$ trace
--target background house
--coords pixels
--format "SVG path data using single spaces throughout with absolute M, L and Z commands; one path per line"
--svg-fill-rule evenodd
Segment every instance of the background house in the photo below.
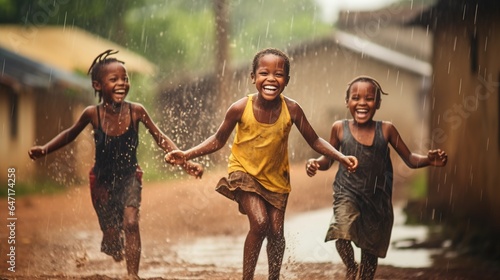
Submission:
M 446 233 L 456 244 L 471 245 L 482 251 L 499 257 L 500 247 L 498 240 L 500 229 L 500 190 L 498 186 L 500 179 L 499 167 L 500 163 L 500 115 L 500 61 L 497 56 L 500 45 L 500 7 L 497 1 L 489 0 L 452 1 L 441 0 L 420 17 L 415 19 L 415 23 L 432 30 L 434 38 L 432 63 L 433 67 L 432 87 L 427 99 L 430 107 L 430 123 L 431 127 L 428 141 L 432 146 L 445 148 L 449 155 L 449 164 L 444 168 L 430 172 L 428 202 L 420 208 L 422 216 L 435 223 L 446 226 Z
M 53 27 L 49 26 L 28 27 L 7 25 L 0 27 L 0 63 L 2 67 L 0 78 L 0 158 L 0 167 L 4 170 L 10 167 L 16 167 L 17 182 L 28 182 L 35 179 L 39 182 L 54 180 L 66 185 L 77 183 L 86 177 L 93 161 L 94 147 L 89 127 L 82 136 L 59 152 L 34 162 L 29 159 L 27 152 L 32 145 L 45 143 L 63 130 L 71 126 L 86 106 L 96 103 L 89 78 L 85 76 L 90 65 L 97 55 L 107 49 L 121 50 L 116 56 L 125 62 L 130 74 L 138 73 L 149 75 L 154 74 L 156 67 L 150 62 L 136 54 L 130 52 L 115 44 L 76 28 Z M 0 179 L 6 180 L 7 173 L 0 175 Z

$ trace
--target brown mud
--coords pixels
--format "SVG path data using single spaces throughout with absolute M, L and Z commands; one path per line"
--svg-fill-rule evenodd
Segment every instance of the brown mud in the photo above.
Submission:
M 15 232 L 9 229 L 7 197 L 0 200 L 0 219 L 5 225 L 0 231 L 0 279 L 86 279 L 90 280 L 107 279 L 122 279 L 127 275 L 124 262 L 117 263 L 99 251 L 101 235 L 87 185 L 70 187 L 65 192 L 53 195 L 35 195 L 16 198 L 15 208 Z M 142 244 L 142 253 L 139 276 L 144 279 L 241 279 L 240 267 L 233 267 L 195 264 L 180 259 L 172 248 L 176 244 L 189 242 L 200 237 L 217 235 L 234 236 L 244 235 L 248 228 L 246 217 L 238 213 L 236 204 L 215 192 L 214 187 L 223 172 L 208 171 L 202 180 L 186 178 L 165 182 L 144 182 L 140 224 Z M 433 267 L 413 268 L 403 268 L 380 265 L 376 273 L 376 279 L 499 279 L 500 270 L 497 266 L 477 261 L 464 261 L 456 259 L 448 259 Z M 292 169 L 292 190 L 287 211 L 288 217 L 304 212 L 331 206 L 331 184 L 335 171 L 324 172 L 313 178 L 307 177 L 301 165 Z M 345 268 L 337 263 L 298 263 L 285 260 L 282 269 L 282 279 L 343 279 Z M 256 279 L 267 279 L 265 266 L 257 269 Z M 12 252 L 14 248 L 15 272 L 9 270 Z M 14 240 L 16 244 L 8 244 L 9 240 Z

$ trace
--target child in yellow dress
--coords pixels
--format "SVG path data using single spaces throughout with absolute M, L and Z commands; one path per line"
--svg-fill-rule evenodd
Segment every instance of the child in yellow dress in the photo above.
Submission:
M 216 133 L 197 146 L 186 151 L 173 151 L 166 155 L 166 161 L 175 164 L 183 164 L 187 160 L 215 152 L 225 145 L 232 132 L 236 127 L 236 132 L 229 159 L 228 178 L 222 178 L 216 190 L 239 203 L 240 212 L 247 215 L 250 226 L 244 245 L 243 279 L 253 279 L 258 258 L 263 241 L 267 237 L 267 249 L 269 268 L 269 279 L 279 279 L 285 245 L 283 226 L 288 195 L 291 190 L 288 155 L 288 137 L 293 123 L 310 146 L 319 153 L 339 161 L 350 171 L 356 170 L 357 162 L 355 157 L 343 155 L 316 134 L 298 103 L 282 94 L 289 81 L 290 64 L 288 56 L 280 50 L 270 48 L 258 52 L 253 59 L 251 78 L 258 92 L 247 96 L 233 103 L 227 111 L 224 119 Z

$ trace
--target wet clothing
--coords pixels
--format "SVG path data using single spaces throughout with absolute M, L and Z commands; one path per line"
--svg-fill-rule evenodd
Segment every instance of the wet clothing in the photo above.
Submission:
M 134 173 L 119 177 L 111 184 L 99 182 L 92 168 L 90 172 L 89 177 L 92 203 L 97 214 L 101 230 L 104 231 L 111 227 L 122 231 L 122 226 L 124 210 L 127 207 L 134 207 L 139 209 L 141 204 L 142 180 L 142 175 L 143 173 L 139 166 Z
M 221 178 L 217 185 L 216 190 L 228 198 L 234 200 L 239 203 L 239 195 L 241 191 L 252 192 L 259 194 L 263 198 L 269 203 L 278 209 L 285 211 L 288 197 L 289 193 L 275 193 L 270 191 L 265 188 L 254 178 L 250 175 L 244 172 L 240 171 L 236 171 L 229 174 L 228 178 Z M 240 206 L 239 209 L 240 213 L 246 214 L 244 210 Z
M 124 239 L 123 234 L 123 221 L 124 211 L 126 207 L 131 207 L 140 208 L 142 187 L 142 171 L 138 166 L 136 172 L 127 176 L 122 176 L 115 181 L 111 185 L 97 181 L 92 168 L 89 175 L 91 197 L 93 206 L 96 212 L 101 230 L 103 233 L 103 238 L 101 242 L 101 251 L 111 256 L 117 261 L 123 260 Z M 112 228 L 117 235 L 106 238 L 106 232 Z
M 89 174 L 90 187 L 92 202 L 97 215 L 100 227 L 104 234 L 101 244 L 101 251 L 111 256 L 118 261 L 122 259 L 122 253 L 124 244 L 123 237 L 123 221 L 124 211 L 126 207 L 131 207 L 140 208 L 142 187 L 142 171 L 138 165 L 136 155 L 138 144 L 138 132 L 134 127 L 132 115 L 132 106 L 129 102 L 130 120 L 130 125 L 123 134 L 115 136 L 110 136 L 105 133 L 101 125 L 99 106 L 97 106 L 98 126 L 94 131 L 95 148 L 96 152 L 95 157 L 95 163 Z M 113 236 L 106 236 L 107 230 L 112 230 L 117 234 Z
M 272 192 L 283 193 L 291 192 L 288 153 L 288 136 L 291 130 L 292 124 L 291 118 L 283 95 L 280 95 L 282 107 L 279 118 L 273 124 L 262 123 L 258 122 L 253 113 L 253 101 L 257 95 L 252 93 L 249 97 L 240 122 L 236 125 L 236 133 L 229 158 L 228 174 L 237 171 L 242 171 L 247 173 L 254 177 L 263 187 Z
M 393 172 L 388 143 L 383 137 L 382 128 L 382 122 L 376 121 L 375 136 L 371 146 L 361 144 L 355 140 L 350 131 L 348 120 L 343 120 L 343 138 L 340 145 L 340 150 L 343 154 L 357 157 L 359 164 L 355 173 L 349 173 L 346 167 L 340 165 L 333 185 L 334 197 L 333 210 L 334 214 L 324 242 L 341 238 L 352 241 L 360 248 L 378 257 L 385 258 L 388 249 L 393 223 L 392 193 L 393 177 Z
M 116 136 L 110 136 L 106 134 L 102 128 L 99 109 L 97 105 L 98 127 L 94 130 L 95 152 L 95 158 L 94 173 L 99 182 L 111 183 L 118 178 L 126 177 L 134 173 L 138 165 L 137 157 L 138 137 L 138 132 L 134 126 L 132 116 L 132 106 L 129 102 L 130 120 L 130 125 L 127 130 L 123 134 Z
M 292 122 L 283 94 L 280 97 L 282 106 L 280 116 L 273 124 L 260 123 L 256 119 L 253 112 L 253 102 L 257 95 L 253 94 L 248 96 L 248 100 L 240 121 L 236 127 L 236 133 L 229 158 L 228 169 L 229 176 L 220 180 L 216 188 L 217 191 L 229 198 L 238 201 L 239 194 L 243 191 L 257 193 L 265 200 L 276 208 L 285 211 L 288 195 L 291 191 L 288 154 L 288 136 L 291 130 Z M 245 214 L 241 206 L 239 212 Z

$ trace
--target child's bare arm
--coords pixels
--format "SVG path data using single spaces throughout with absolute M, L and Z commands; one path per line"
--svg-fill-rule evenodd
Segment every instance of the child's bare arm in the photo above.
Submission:
M 172 151 L 164 157 L 166 161 L 172 164 L 183 164 L 184 161 L 212 153 L 222 148 L 226 143 L 239 120 L 240 120 L 248 98 L 243 98 L 231 105 L 227 111 L 224 119 L 215 134 L 212 135 L 198 145 L 186 151 Z
M 349 171 L 354 172 L 358 164 L 357 159 L 353 156 L 346 156 L 341 153 L 329 143 L 325 140 L 318 136 L 308 121 L 301 107 L 294 101 L 288 100 L 287 104 L 292 120 L 297 127 L 299 131 L 311 148 L 317 152 L 331 159 L 336 160 L 347 167 Z
M 142 105 L 138 104 L 134 104 L 135 109 L 136 107 L 136 112 L 139 116 L 139 120 L 144 124 L 154 139 L 158 146 L 167 152 L 178 149 L 174 142 L 158 128 L 149 115 L 146 110 Z M 203 168 L 200 164 L 188 161 L 182 164 L 183 169 L 190 175 L 194 176 L 197 178 L 201 178 L 203 174 Z
M 309 159 L 306 164 L 306 170 L 307 174 L 311 177 L 315 175 L 318 170 L 328 170 L 331 166 L 333 164 L 334 160 L 324 156 L 320 156 L 319 158 L 315 159 Z M 332 126 L 330 135 L 330 139 L 329 143 L 336 149 L 338 150 L 340 146 L 340 140 L 342 133 L 342 122 L 337 120 Z
M 160 130 L 157 126 L 153 121 L 144 107 L 140 104 L 134 103 L 135 112 L 138 116 L 139 121 L 143 123 L 148 131 L 152 136 L 155 141 L 159 147 L 163 149 L 165 152 L 169 152 L 173 150 L 177 150 L 178 149 L 174 142 Z
M 83 111 L 81 115 L 75 123 L 69 128 L 65 130 L 60 133 L 47 143 L 42 146 L 35 146 L 31 148 L 28 152 L 29 156 L 34 160 L 38 158 L 46 155 L 63 147 L 74 140 L 92 120 L 92 113 L 95 108 L 94 106 L 89 106 Z
M 195 177 L 196 178 L 202 178 L 202 176 L 204 172 L 203 166 L 201 164 L 195 163 L 191 161 L 186 161 L 182 166 L 185 171 L 190 175 Z
M 435 166 L 442 166 L 446 165 L 447 159 L 447 153 L 439 149 L 429 151 L 427 155 L 423 155 L 411 152 L 402 139 L 399 133 L 393 124 L 384 121 L 383 127 L 384 133 L 388 134 L 388 140 L 389 142 L 400 156 L 407 166 L 411 168 L 420 168 L 425 167 L 430 165 Z

